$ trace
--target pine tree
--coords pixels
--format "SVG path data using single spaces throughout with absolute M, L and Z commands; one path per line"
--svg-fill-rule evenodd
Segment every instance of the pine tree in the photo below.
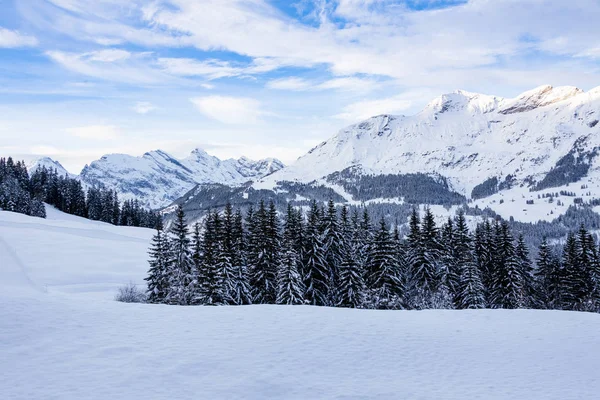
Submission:
M 238 243 L 235 236 L 236 231 L 233 209 L 229 201 L 225 207 L 221 224 L 219 253 L 217 257 L 217 267 L 222 280 L 222 296 L 224 304 L 236 304 L 234 292 L 234 283 L 239 273 L 239 268 L 238 264 L 241 262 L 239 254 Z
M 286 304 L 288 305 L 303 304 L 304 300 L 304 292 L 305 290 L 302 278 L 298 270 L 298 257 L 292 245 L 288 245 L 283 254 L 278 270 L 278 277 L 277 281 L 278 285 L 276 304 Z
M 202 251 L 203 255 L 199 274 L 202 278 L 199 289 L 200 297 L 195 301 L 208 305 L 219 305 L 224 303 L 224 298 L 223 277 L 222 273 L 223 269 L 223 260 L 219 257 L 222 255 L 221 228 L 221 220 L 218 212 L 214 212 L 209 211 L 205 223 L 205 227 L 202 242 Z
M 536 305 L 536 299 L 538 296 L 536 292 L 533 275 L 533 269 L 531 261 L 529 257 L 529 253 L 522 234 L 520 234 L 517 240 L 517 245 L 515 249 L 517 260 L 519 264 L 519 273 L 521 274 L 521 278 L 523 289 L 523 307 L 530 308 L 534 308 Z
M 150 266 L 146 280 L 148 289 L 147 290 L 148 297 L 147 301 L 150 303 L 164 303 L 170 291 L 170 278 L 172 257 L 171 258 L 168 238 L 164 235 L 162 224 L 157 227 L 157 233 L 153 236 L 149 253 L 150 257 L 149 264 Z
M 577 308 L 584 311 L 596 311 L 597 307 L 597 294 L 595 280 L 595 272 L 596 268 L 595 263 L 597 259 L 597 250 L 593 238 L 582 224 L 577 235 L 578 257 L 578 264 L 580 268 L 581 284 L 579 299 L 581 305 Z
M 536 261 L 536 269 L 534 275 L 537 288 L 536 292 L 537 294 L 537 300 L 543 308 L 554 308 L 555 289 L 552 285 L 553 268 L 552 263 L 552 257 L 546 237 L 544 237 L 538 249 L 538 255 Z
M 230 300 L 231 304 L 241 305 L 252 304 L 252 299 L 247 266 L 247 262 L 245 256 L 245 246 L 243 220 L 240 210 L 237 210 L 234 216 L 234 222 L 232 238 L 234 244 L 233 263 L 235 270 L 235 274 L 232 279 L 230 291 Z
M 474 309 L 485 308 L 485 303 L 484 288 L 481 281 L 480 272 L 475 262 L 471 260 L 466 260 L 461 266 L 461 272 L 458 285 L 458 308 L 465 309 Z
M 338 268 L 341 261 L 341 253 L 340 246 L 342 241 L 336 208 L 334 202 L 330 199 L 328 202 L 327 209 L 323 216 L 322 223 L 322 228 L 323 233 L 325 257 L 326 263 L 329 269 L 329 281 L 328 285 L 330 289 L 328 302 L 331 304 L 336 304 L 336 291 L 338 275 Z
M 417 210 L 413 210 L 410 222 L 410 230 L 408 239 L 409 245 L 409 260 L 411 272 L 410 273 L 409 288 L 410 298 L 414 303 L 409 305 L 415 308 L 428 308 L 432 306 L 431 302 L 438 289 L 447 293 L 447 286 L 440 287 L 440 267 L 443 252 L 439 237 L 439 233 L 435 223 L 433 215 L 428 207 L 422 222 L 420 228 L 414 227 L 418 220 Z
M 455 259 L 454 268 L 457 268 L 454 273 L 458 276 L 457 280 L 451 288 L 453 296 L 455 307 L 462 309 L 469 309 L 484 308 L 486 304 L 485 299 L 485 290 L 482 282 L 481 273 L 474 255 L 474 245 L 467 226 L 463 210 L 461 209 L 457 215 L 454 222 L 455 227 L 452 248 L 452 252 Z
M 404 293 L 403 279 L 400 266 L 395 256 L 396 252 L 389 230 L 383 218 L 381 218 L 378 229 L 374 238 L 372 248 L 372 256 L 367 267 L 366 284 L 369 290 L 371 297 L 371 303 L 378 308 L 400 308 L 402 304 L 402 297 Z
M 167 296 L 167 301 L 172 304 L 185 305 L 191 304 L 195 281 L 192 258 L 190 247 L 190 240 L 188 237 L 188 229 L 185 220 L 185 212 L 180 204 L 177 210 L 176 217 L 171 232 L 171 269 L 169 287 L 169 292 Z
M 325 254 L 325 247 L 323 241 L 323 237 L 320 231 L 321 221 L 321 215 L 318 207 L 315 201 L 313 201 L 309 210 L 306 231 L 303 266 L 305 287 L 305 298 L 308 303 L 312 305 L 329 305 L 329 291 L 330 273 L 326 263 Z
M 338 307 L 358 308 L 362 307 L 365 301 L 365 286 L 363 276 L 363 272 L 356 259 L 356 255 L 357 251 L 349 240 L 342 249 L 342 261 L 339 267 L 339 273 L 337 303 Z
M 250 281 L 253 292 L 253 303 L 262 304 L 275 304 L 277 292 L 277 267 L 279 263 L 279 248 L 280 244 L 279 223 L 274 203 L 271 201 L 268 210 L 262 200 L 258 209 L 254 215 L 250 231 L 252 246 L 251 245 L 252 252 L 249 261 L 251 266 L 250 275 Z
M 561 293 L 561 308 L 568 310 L 575 310 L 579 309 L 583 286 L 583 282 L 579 260 L 578 247 L 577 240 L 574 234 L 570 232 L 567 237 L 563 250 L 563 267 L 560 281 Z
M 520 261 L 517 256 L 511 232 L 507 223 L 503 222 L 502 224 L 496 224 L 495 229 L 495 240 L 497 244 L 497 258 L 492 277 L 492 286 L 490 291 L 492 308 L 505 308 L 509 309 L 520 308 L 524 306 L 523 283 L 523 275 L 521 271 Z
M 481 277 L 484 288 L 486 301 L 486 305 L 490 305 L 492 283 L 493 281 L 494 261 L 495 243 L 493 239 L 493 231 L 490 223 L 487 219 L 484 223 L 478 224 L 475 231 L 474 246 L 474 256 L 476 264 L 481 274 Z

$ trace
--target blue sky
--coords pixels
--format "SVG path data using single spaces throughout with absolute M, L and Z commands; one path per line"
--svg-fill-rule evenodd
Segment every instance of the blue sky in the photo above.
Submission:
M 551 0 L 221 0 L 0 0 L 0 154 L 29 159 L 44 155 L 57 159 L 73 172 L 104 154 L 118 152 L 140 155 L 157 147 L 183 158 L 196 146 L 222 158 L 245 156 L 256 158 L 272 156 L 290 162 L 346 125 L 382 113 L 413 114 L 438 95 L 458 89 L 509 97 L 542 84 L 571 85 L 587 90 L 600 85 L 600 3 L 596 0 L 555 1 Z

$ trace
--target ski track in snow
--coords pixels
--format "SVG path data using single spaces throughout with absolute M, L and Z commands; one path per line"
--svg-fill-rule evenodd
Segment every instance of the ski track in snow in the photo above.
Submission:
M 189 399 L 486 399 L 561 400 L 597 398 L 600 391 L 600 314 L 523 310 L 419 311 L 375 311 L 293 306 L 193 307 L 117 303 L 111 299 L 116 286 L 131 280 L 141 283 L 146 271 L 146 247 L 153 232 L 149 229 L 116 227 L 69 216 L 50 209 L 48 221 L 0 211 L 0 390 L 0 399 L 22 400 Z M 85 231 L 98 231 L 98 235 L 78 236 Z M 48 294 L 35 289 L 49 285 Z

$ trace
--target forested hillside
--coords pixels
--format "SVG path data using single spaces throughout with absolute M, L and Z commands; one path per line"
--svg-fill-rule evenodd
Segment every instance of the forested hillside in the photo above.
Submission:
M 0 208 L 6 210 L 43 218 L 46 216 L 43 202 L 49 204 L 66 213 L 91 219 L 118 225 L 148 227 L 155 228 L 161 218 L 158 213 L 146 209 L 140 206 L 137 200 L 127 200 L 121 203 L 115 190 L 102 187 L 89 187 L 86 192 L 78 179 L 59 175 L 56 170 L 48 169 L 44 166 L 39 166 L 30 176 L 23 161 L 14 162 L 12 158 L 0 158 Z

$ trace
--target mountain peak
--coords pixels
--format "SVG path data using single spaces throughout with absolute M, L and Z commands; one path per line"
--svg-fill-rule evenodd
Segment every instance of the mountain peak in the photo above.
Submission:
M 573 86 L 568 86 L 554 87 L 550 85 L 543 85 L 523 93 L 511 100 L 507 100 L 499 112 L 503 114 L 510 114 L 529 111 L 541 107 L 553 104 L 576 96 L 583 93 L 583 90 Z
M 463 90 L 455 90 L 454 92 L 443 94 L 433 100 L 426 106 L 424 111 L 431 111 L 436 114 L 440 114 L 451 111 L 461 111 L 465 110 L 471 113 L 486 113 L 495 110 L 502 98 L 476 93 L 470 92 Z
M 27 169 L 30 174 L 40 167 L 46 167 L 46 169 L 56 170 L 58 174 L 62 176 L 67 175 L 71 175 L 62 165 L 61 163 L 49 157 L 45 156 L 35 160 L 31 162 L 27 165 Z

